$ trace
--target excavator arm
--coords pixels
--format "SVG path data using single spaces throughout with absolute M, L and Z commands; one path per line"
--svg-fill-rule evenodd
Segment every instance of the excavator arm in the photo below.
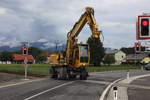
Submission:
M 96 21 L 94 17 L 94 9 L 89 7 L 87 7 L 85 13 L 81 15 L 80 19 L 76 23 L 71 30 L 67 35 L 67 41 L 66 56 L 66 62 L 72 64 L 74 50 L 73 50 L 75 45 L 77 44 L 77 38 L 79 34 L 85 25 L 87 23 L 90 27 L 92 33 L 92 37 L 95 38 L 99 38 L 100 36 L 100 31 L 98 29 L 98 24 L 97 26 Z

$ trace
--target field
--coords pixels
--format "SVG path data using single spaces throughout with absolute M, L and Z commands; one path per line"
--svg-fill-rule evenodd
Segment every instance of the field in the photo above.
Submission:
M 125 65 L 112 65 L 108 66 L 104 65 L 106 66 L 95 66 L 97 67 L 93 66 L 88 66 L 87 68 L 88 72 L 99 72 L 106 71 L 119 70 L 123 70 L 134 69 L 138 69 L 142 68 L 140 66 L 128 65 L 129 66 Z M 28 71 L 28 75 L 41 76 L 45 76 L 49 74 L 49 70 L 50 66 L 49 64 L 31 64 L 30 66 L 29 64 Z M 22 74 L 23 76 L 24 72 L 24 65 L 18 64 L 0 64 L 0 72 L 7 72 L 9 73 Z

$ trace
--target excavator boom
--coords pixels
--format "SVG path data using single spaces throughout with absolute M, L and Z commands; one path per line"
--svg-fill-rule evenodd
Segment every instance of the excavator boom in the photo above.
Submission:
M 85 13 L 82 14 L 80 18 L 75 24 L 71 30 L 67 35 L 67 41 L 66 56 L 66 60 L 68 61 L 65 61 L 69 64 L 73 65 L 74 63 L 73 58 L 74 60 L 74 47 L 77 43 L 77 38 L 79 34 L 85 25 L 87 23 L 90 27 L 92 33 L 92 37 L 95 38 L 99 38 L 100 34 L 100 31 L 98 29 L 98 24 L 97 26 L 96 21 L 94 17 L 94 9 L 90 7 L 87 7 Z

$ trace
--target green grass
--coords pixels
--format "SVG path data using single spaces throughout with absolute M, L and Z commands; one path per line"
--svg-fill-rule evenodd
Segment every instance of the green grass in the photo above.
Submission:
M 123 70 L 136 69 L 140 69 L 141 67 L 142 66 L 128 65 L 114 65 L 106 66 L 108 65 L 105 65 L 101 66 L 96 66 L 98 67 L 91 66 L 87 67 L 88 72 L 97 72 L 108 71 L 119 70 Z
M 28 74 L 30 75 L 34 75 L 39 76 L 48 75 L 49 71 L 50 65 L 46 64 L 32 64 L 28 65 Z M 0 71 L 3 72 L 16 73 L 20 74 L 24 74 L 24 65 L 20 64 L 0 64 Z
M 134 69 L 138 69 L 142 68 L 140 66 L 128 65 L 129 66 L 125 65 L 114 65 L 108 66 L 105 65 L 101 66 L 96 66 L 98 67 L 92 66 L 88 66 L 87 68 L 88 72 L 99 72 L 106 71 L 119 70 L 123 70 Z M 44 76 L 49 74 L 49 70 L 50 66 L 49 64 L 31 64 L 30 66 L 29 64 L 28 71 L 28 75 L 43 76 Z M 24 66 L 21 64 L 0 64 L 0 72 L 4 72 L 15 73 L 22 74 L 23 76 L 24 72 Z

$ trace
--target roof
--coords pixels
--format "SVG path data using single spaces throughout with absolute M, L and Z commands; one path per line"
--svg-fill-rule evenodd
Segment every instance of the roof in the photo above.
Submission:
M 129 60 L 141 60 L 148 56 L 148 54 L 147 53 L 143 53 L 141 54 L 130 54 L 126 56 L 126 59 Z
M 33 56 L 31 55 L 27 55 L 17 54 L 13 54 L 13 60 L 17 61 L 21 61 L 25 59 L 26 56 L 27 58 L 27 59 L 31 61 L 35 60 Z
M 114 49 L 116 50 L 106 50 L 105 53 L 108 54 L 114 54 L 118 52 L 118 50 Z

